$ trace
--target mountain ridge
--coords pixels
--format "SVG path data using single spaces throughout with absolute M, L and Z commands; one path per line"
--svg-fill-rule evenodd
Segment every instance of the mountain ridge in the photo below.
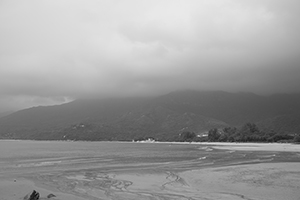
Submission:
M 184 131 L 192 131 L 198 134 L 205 132 L 213 128 L 222 128 L 230 126 L 240 126 L 247 122 L 256 123 L 261 127 L 265 129 L 272 129 L 283 132 L 296 133 L 300 132 L 300 100 L 300 94 L 278 94 L 267 96 L 263 96 L 252 93 L 232 93 L 221 91 L 202 91 L 187 90 L 183 91 L 177 91 L 156 97 L 142 97 L 114 98 L 97 100 L 93 99 L 86 99 L 76 100 L 68 103 L 55 106 L 45 106 L 35 107 L 19 111 L 4 117 L 0 118 L 0 138 L 21 139 L 54 139 L 91 140 L 132 140 L 138 137 L 152 137 L 161 140 L 169 140 Z

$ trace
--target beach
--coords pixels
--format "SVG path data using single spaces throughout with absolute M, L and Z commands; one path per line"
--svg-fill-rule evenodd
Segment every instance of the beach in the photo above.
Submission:
M 29 173 L 21 174 L 16 171 L 10 173 L 2 174 L 0 181 L 0 200 L 22 200 L 25 195 L 35 190 L 39 192 L 41 197 L 46 198 L 50 194 L 54 194 L 53 200 L 137 200 L 146 200 L 150 199 L 167 200 L 171 199 L 180 200 L 218 200 L 272 200 L 277 199 L 300 200 L 300 145 L 286 144 L 215 143 L 208 143 L 206 144 L 198 144 L 208 153 L 215 151 L 226 151 L 227 155 L 237 152 L 242 152 L 238 155 L 249 152 L 266 152 L 258 155 L 263 160 L 251 159 L 248 164 L 245 159 L 241 163 L 237 162 L 228 163 L 226 161 L 216 165 L 210 165 L 210 162 L 203 163 L 200 158 L 197 167 L 188 167 L 196 165 L 189 161 L 180 162 L 171 164 L 165 163 L 153 166 L 155 167 L 140 164 L 133 168 L 132 167 L 120 166 L 108 169 L 101 169 L 95 168 L 72 170 L 50 170 L 51 168 L 44 169 L 37 173 Z M 290 155 L 285 153 L 292 153 L 293 159 L 276 162 L 270 160 L 276 155 Z M 52 166 L 60 166 L 56 164 Z
M 289 152 L 300 152 L 300 144 L 282 143 L 229 143 L 223 142 L 225 143 L 218 142 L 220 143 L 217 142 L 213 143 L 201 143 L 204 144 L 211 145 L 216 149 L 236 150 L 251 151 L 270 151 Z

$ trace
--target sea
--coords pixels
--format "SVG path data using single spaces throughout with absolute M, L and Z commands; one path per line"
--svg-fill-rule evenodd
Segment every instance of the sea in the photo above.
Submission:
M 194 143 L 148 143 L 126 142 L 101 142 L 71 141 L 32 141 L 26 140 L 22 141 L 10 140 L 0 140 L 0 176 L 11 173 L 20 174 L 35 172 L 70 170 L 93 169 L 98 169 L 104 171 L 144 170 L 151 169 L 166 171 L 180 171 L 210 167 L 272 162 L 299 162 L 299 155 L 295 152 L 235 151 L 214 149 L 213 145 Z

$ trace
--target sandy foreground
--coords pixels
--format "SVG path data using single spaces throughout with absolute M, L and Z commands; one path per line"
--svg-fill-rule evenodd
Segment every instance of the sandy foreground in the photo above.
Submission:
M 300 200 L 300 162 L 290 162 L 286 163 L 264 163 L 206 168 L 197 169 L 180 172 L 164 172 L 137 170 L 139 171 L 123 171 L 106 173 L 94 171 L 88 173 L 82 171 L 70 173 L 63 172 L 54 174 L 49 173 L 41 175 L 35 175 L 24 177 L 17 176 L 13 177 L 8 176 L 0 179 L 0 200 L 22 200 L 24 196 L 34 190 L 38 191 L 43 199 L 47 199 L 46 196 L 53 193 L 57 196 L 49 199 L 56 200 L 89 200 L 93 199 L 118 200 L 174 200 L 263 200 Z M 249 151 L 270 151 L 295 152 L 300 154 L 300 145 L 284 144 L 243 144 L 221 143 L 208 143 L 212 148 L 221 149 Z
M 83 200 L 83 198 L 77 197 L 73 195 L 67 193 L 63 193 L 58 190 L 54 188 L 41 187 L 34 183 L 34 181 L 29 180 L 22 178 L 18 178 L 16 179 L 4 179 L 0 180 L 0 200 L 23 200 L 26 195 L 30 193 L 34 190 L 38 191 L 40 194 L 41 199 L 48 199 L 47 195 L 51 194 L 55 194 L 57 196 L 49 199 L 56 200 Z

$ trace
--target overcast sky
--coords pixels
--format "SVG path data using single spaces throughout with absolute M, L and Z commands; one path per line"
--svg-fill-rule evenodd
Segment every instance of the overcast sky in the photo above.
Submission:
M 300 92 L 300 0 L 294 0 L 28 0 L 0 0 L 0 111 L 24 108 L 29 106 L 62 103 L 73 99 L 85 97 L 100 97 L 124 95 L 148 95 L 161 94 L 176 90 L 186 89 L 209 90 L 221 90 L 233 92 L 243 91 L 263 94 Z

